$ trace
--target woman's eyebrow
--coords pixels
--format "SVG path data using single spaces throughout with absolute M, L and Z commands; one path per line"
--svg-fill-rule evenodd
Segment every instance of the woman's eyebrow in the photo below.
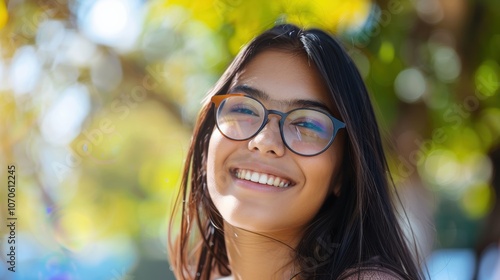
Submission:
M 327 105 L 322 102 L 314 100 L 304 99 L 295 99 L 291 100 L 273 100 L 273 101 L 285 106 L 301 108 L 317 108 L 322 109 L 332 114 L 331 110 L 329 109 Z M 242 85 L 237 85 L 229 90 L 229 93 L 234 93 L 238 92 L 246 94 L 260 100 L 267 101 L 271 100 L 268 94 L 261 90 L 250 86 L 245 84 L 240 84 Z
M 267 94 L 263 91 L 244 84 L 240 85 L 238 85 L 234 87 L 229 90 L 229 93 L 235 93 L 237 92 L 244 93 L 258 99 L 263 100 L 270 100 L 270 98 L 268 94 Z

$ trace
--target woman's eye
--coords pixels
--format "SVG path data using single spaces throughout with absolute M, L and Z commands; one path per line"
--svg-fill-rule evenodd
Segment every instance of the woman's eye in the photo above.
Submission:
M 250 108 L 244 107 L 234 107 L 236 108 L 232 108 L 231 111 L 233 113 L 243 114 L 247 115 L 258 116 L 258 115 L 255 111 Z
M 323 126 L 320 125 L 310 121 L 300 121 L 292 123 L 295 124 L 293 125 L 300 127 L 315 131 L 316 132 L 320 132 L 320 133 L 325 131 L 323 127 Z

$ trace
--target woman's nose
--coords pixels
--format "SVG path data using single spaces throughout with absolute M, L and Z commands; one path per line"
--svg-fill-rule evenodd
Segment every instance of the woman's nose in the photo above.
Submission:
M 281 137 L 279 125 L 279 117 L 270 117 L 269 120 L 263 129 L 248 142 L 248 148 L 252 151 L 256 151 L 262 154 L 267 156 L 271 156 L 280 157 L 284 155 L 286 148 Z

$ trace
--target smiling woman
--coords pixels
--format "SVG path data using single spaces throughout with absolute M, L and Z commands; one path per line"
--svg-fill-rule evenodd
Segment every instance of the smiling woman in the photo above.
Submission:
M 177 279 L 341 279 L 422 279 L 420 272 L 409 250 L 395 214 L 387 165 L 372 107 L 364 84 L 355 66 L 342 47 L 331 36 L 318 29 L 304 30 L 292 25 L 279 25 L 261 34 L 242 50 L 209 94 L 198 120 L 184 170 L 178 202 L 173 217 L 180 217 L 180 225 L 171 220 L 170 259 Z

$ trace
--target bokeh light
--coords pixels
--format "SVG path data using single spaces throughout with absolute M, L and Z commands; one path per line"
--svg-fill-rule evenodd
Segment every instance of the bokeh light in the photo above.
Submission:
M 433 59 L 434 63 L 433 62 L 434 69 L 438 78 L 439 79 L 445 82 L 450 82 L 455 80 L 459 75 L 461 70 L 461 66 L 460 59 L 457 54 L 452 48 L 444 47 L 440 47 L 436 49 L 433 55 Z
M 422 98 L 426 91 L 426 80 L 422 73 L 418 69 L 413 68 L 409 69 L 406 69 L 400 72 L 396 78 L 394 85 L 397 96 L 403 101 L 408 103 L 412 103 Z
M 78 22 L 83 33 L 89 37 L 94 42 L 114 47 L 123 51 L 128 51 L 133 48 L 140 33 L 142 22 L 142 6 L 139 1 L 135 0 L 119 1 L 121 0 L 94 0 L 92 1 L 79 1 L 77 9 L 78 11 Z
M 41 131 L 45 140 L 56 145 L 66 145 L 76 137 L 80 133 L 81 127 L 91 107 L 88 91 L 84 85 L 78 84 L 70 86 L 62 92 L 60 97 L 54 102 L 54 104 L 46 113 L 42 118 L 41 123 Z
M 37 84 L 40 77 L 41 71 L 41 63 L 36 55 L 36 51 L 33 47 L 29 46 L 25 46 L 18 49 L 12 60 L 10 68 L 10 85 L 14 92 L 18 95 L 23 95 L 32 92 Z

